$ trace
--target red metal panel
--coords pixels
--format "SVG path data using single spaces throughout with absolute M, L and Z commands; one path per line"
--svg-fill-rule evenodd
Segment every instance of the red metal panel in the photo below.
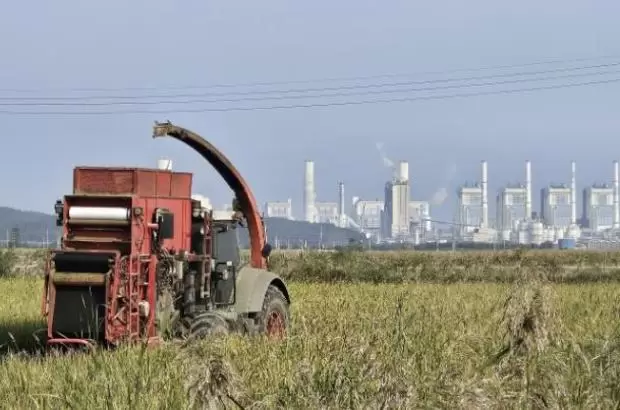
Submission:
M 175 249 L 177 250 L 190 248 L 191 232 L 191 198 L 183 199 L 159 198 L 155 197 L 153 198 L 143 198 L 145 205 L 145 210 L 150 222 L 150 216 L 154 213 L 157 208 L 165 208 L 174 214 L 174 239 L 165 239 L 163 245 L 168 249 Z M 143 252 L 150 253 L 150 245 L 145 242 L 143 248 Z
M 141 170 L 136 172 L 137 174 L 137 188 L 135 193 L 141 196 L 152 196 L 156 195 L 157 189 L 157 181 L 156 176 L 154 172 L 144 171 Z
M 192 174 L 158 170 L 154 169 L 99 167 L 75 167 L 74 172 L 74 187 L 73 191 L 74 195 L 85 194 L 129 195 L 169 197 L 186 198 L 191 197 Z
M 134 184 L 134 176 L 131 169 L 88 168 L 84 167 L 74 169 L 74 194 L 128 194 L 132 193 Z
M 171 172 L 161 171 L 156 173 L 156 180 L 157 182 L 155 195 L 162 197 L 170 197 L 170 188 Z
M 178 198 L 187 198 L 191 197 L 193 175 L 190 173 L 173 173 L 171 183 L 171 192 L 170 196 Z

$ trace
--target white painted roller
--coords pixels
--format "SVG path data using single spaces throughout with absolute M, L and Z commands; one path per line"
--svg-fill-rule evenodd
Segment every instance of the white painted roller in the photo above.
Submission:
M 126 221 L 130 219 L 130 210 L 123 207 L 89 207 L 75 206 L 69 208 L 69 219 L 92 219 L 101 220 L 122 221 Z

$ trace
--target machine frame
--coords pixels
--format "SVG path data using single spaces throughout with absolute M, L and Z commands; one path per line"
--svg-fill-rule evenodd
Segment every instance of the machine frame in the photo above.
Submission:
M 110 345 L 141 340 L 151 344 L 159 342 L 164 331 L 160 324 L 164 319 L 173 322 L 173 335 L 188 337 L 202 337 L 212 334 L 233 331 L 264 334 L 280 338 L 286 336 L 290 323 L 290 296 L 285 281 L 267 269 L 271 248 L 265 239 L 265 230 L 253 194 L 239 172 L 217 148 L 193 132 L 168 122 L 154 124 L 153 138 L 169 136 L 186 143 L 208 161 L 235 193 L 235 210 L 219 220 L 191 195 L 192 174 L 155 169 L 108 167 L 75 167 L 73 193 L 56 202 L 57 223 L 63 230 L 61 248 L 50 250 L 46 261 L 42 313 L 47 319 L 47 345 L 92 345 L 99 343 Z M 250 239 L 250 259 L 247 267 L 230 260 L 218 260 L 214 255 L 215 225 L 225 230 L 234 229 L 246 221 Z M 162 304 L 167 295 L 173 298 L 165 309 Z M 163 288 L 169 281 L 172 290 Z M 223 295 L 219 301 L 213 295 Z

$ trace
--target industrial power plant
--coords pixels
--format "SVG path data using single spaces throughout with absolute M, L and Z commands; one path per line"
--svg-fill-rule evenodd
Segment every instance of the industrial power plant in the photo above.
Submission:
M 488 182 L 487 161 L 481 161 L 481 182 L 472 186 L 461 186 L 458 191 L 457 236 L 460 241 L 487 242 L 508 242 L 516 244 L 533 245 L 539 246 L 545 243 L 575 244 L 579 241 L 617 241 L 620 235 L 619 166 L 617 161 L 613 161 L 613 187 L 606 184 L 594 184 L 583 189 L 581 217 L 578 217 L 577 203 L 576 162 L 571 162 L 571 177 L 570 184 L 551 184 L 541 189 L 541 199 L 539 213 L 532 210 L 532 182 L 531 161 L 525 161 L 525 183 L 505 185 L 497 194 L 495 223 L 490 223 L 489 215 L 487 186 Z
M 338 202 L 325 202 L 317 201 L 315 185 L 315 166 L 313 160 L 305 160 L 303 207 L 303 220 L 310 223 L 330 223 L 338 227 L 354 229 L 364 233 L 368 239 L 372 239 L 376 242 L 410 242 L 419 243 L 423 236 L 430 233 L 432 228 L 429 203 L 425 201 L 412 200 L 409 179 L 409 165 L 407 161 L 400 161 L 398 167 L 394 167 L 392 179 L 384 185 L 384 200 L 365 200 L 353 195 L 352 202 L 347 211 L 344 182 L 338 182 Z M 292 199 L 279 202 L 266 202 L 264 209 L 264 216 L 272 218 L 277 217 L 294 219 L 292 209 Z
M 306 160 L 304 171 L 303 210 L 303 220 L 310 223 L 329 223 L 342 228 L 356 229 L 375 243 L 409 243 L 417 245 L 426 242 L 458 242 L 542 246 L 546 244 L 563 247 L 575 247 L 581 242 L 620 243 L 620 215 L 619 168 L 618 161 L 613 161 L 613 184 L 596 183 L 584 188 L 582 192 L 582 206 L 580 214 L 577 207 L 576 161 L 570 162 L 570 184 L 549 184 L 540 190 L 540 207 L 534 207 L 532 197 L 532 164 L 529 160 L 524 163 L 524 183 L 507 184 L 498 191 L 495 200 L 495 213 L 490 213 L 488 185 L 488 164 L 486 160 L 481 161 L 479 182 L 463 184 L 457 190 L 457 207 L 452 221 L 436 221 L 431 218 L 430 202 L 413 198 L 410 183 L 408 162 L 403 160 L 394 166 L 391 180 L 385 183 L 382 199 L 367 200 L 353 195 L 350 205 L 346 206 L 344 182 L 338 182 L 337 201 L 325 202 L 317 200 L 315 185 L 315 165 L 313 160 Z M 284 218 L 293 220 L 292 199 L 286 201 L 265 203 L 264 216 Z

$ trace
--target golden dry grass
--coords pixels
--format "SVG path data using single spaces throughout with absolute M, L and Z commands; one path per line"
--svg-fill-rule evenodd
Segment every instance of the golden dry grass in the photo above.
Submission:
M 417 251 L 361 251 L 328 252 L 306 251 L 275 251 L 270 258 L 270 269 L 287 279 L 299 282 L 362 282 L 385 283 L 414 283 L 497 282 L 508 283 L 519 279 L 525 271 L 543 272 L 550 281 L 559 283 L 620 282 L 620 252 L 600 251 L 517 250 L 513 251 L 421 252 Z M 42 275 L 45 251 L 40 249 L 18 249 L 14 257 L 12 272 L 17 275 Z M 0 262 L 3 258 L 0 253 Z M 0 276 L 2 271 L 0 263 Z
M 286 279 L 307 282 L 362 282 L 385 283 L 417 283 L 498 282 L 502 283 L 513 282 L 528 272 L 537 272 L 545 275 L 548 280 L 559 283 L 571 283 L 620 281 L 620 252 L 572 251 L 531 251 L 517 250 L 519 251 L 426 252 L 405 251 L 381 252 L 305 252 L 299 253 L 277 252 L 270 258 L 271 268 Z
M 128 408 L 143 409 L 205 407 L 205 401 L 218 408 L 252 408 L 472 408 L 616 408 L 620 403 L 620 381 L 619 320 L 620 284 L 549 284 L 536 276 L 511 284 L 320 284 L 291 283 L 293 306 L 293 331 L 286 343 L 235 337 L 211 340 L 182 349 L 172 344 L 146 352 L 140 346 L 86 355 L 38 358 L 10 354 L 4 358 L 0 378 L 0 402 L 7 408 Z M 43 324 L 38 315 L 41 290 L 40 278 L 22 277 L 0 279 L 4 297 L 0 301 L 0 329 L 4 342 L 10 329 L 22 345 L 29 334 Z

